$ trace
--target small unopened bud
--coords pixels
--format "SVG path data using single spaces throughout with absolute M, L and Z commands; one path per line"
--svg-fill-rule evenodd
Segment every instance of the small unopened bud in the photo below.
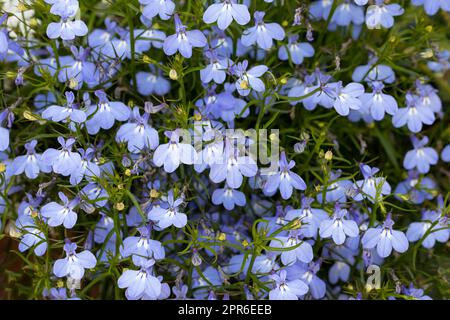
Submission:
M 126 169 L 124 173 L 126 176 L 131 176 L 131 170 L 130 169 Z
M 324 156 L 325 160 L 330 161 L 332 160 L 333 156 L 333 154 L 331 150 L 328 150 L 325 154 Z
M 2 173 L 6 171 L 6 165 L 4 163 L 0 163 L 0 173 Z
M 220 241 L 225 241 L 226 239 L 226 234 L 222 232 L 217 236 L 217 239 Z
M 195 266 L 200 266 L 202 262 L 202 261 L 201 257 L 196 250 L 195 250 L 191 258 L 191 263 Z
M 178 74 L 176 70 L 175 69 L 171 69 L 169 73 L 169 78 L 172 80 L 178 80 Z
M 153 198 L 157 198 L 159 196 L 159 192 L 155 189 L 151 189 L 150 192 L 150 197 Z
M 123 202 L 120 202 L 115 205 L 116 210 L 121 211 L 125 209 L 125 206 Z
M 143 55 L 142 60 L 143 62 L 147 64 L 151 64 L 152 63 L 152 59 L 146 55 Z
M 73 78 L 72 77 L 69 81 L 69 85 L 68 83 L 69 88 L 74 89 L 76 89 L 77 88 L 79 83 L 77 79 Z
M 246 247 L 249 245 L 248 241 L 244 239 L 242 242 L 242 244 L 245 248 Z
M 425 31 L 428 31 L 426 32 L 431 33 L 433 30 L 433 26 L 431 25 L 429 25 L 425 27 Z

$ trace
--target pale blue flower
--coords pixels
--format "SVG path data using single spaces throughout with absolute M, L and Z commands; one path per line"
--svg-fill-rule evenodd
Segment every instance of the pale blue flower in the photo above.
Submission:
M 435 149 L 429 147 L 425 147 L 426 144 L 428 144 L 429 140 L 427 136 L 424 136 L 420 141 L 416 136 L 411 136 L 411 140 L 414 147 L 414 149 L 407 152 L 404 159 L 403 164 L 404 168 L 408 170 L 415 168 L 421 173 L 424 174 L 428 173 L 430 169 L 430 165 L 434 165 L 438 163 L 439 156 Z
M 374 167 L 373 168 L 361 162 L 360 167 L 361 172 L 363 175 L 364 179 L 356 181 L 354 188 L 357 193 L 353 196 L 354 200 L 359 201 L 367 199 L 373 203 L 381 201 L 383 195 L 389 195 L 391 192 L 391 186 L 384 177 L 375 177 L 375 174 L 379 172 L 379 169 Z
M 72 91 L 67 91 L 65 94 L 67 103 L 64 106 L 52 105 L 47 108 L 43 111 L 42 116 L 45 119 L 51 120 L 55 122 L 60 122 L 69 120 L 79 124 L 85 122 L 87 118 L 86 114 L 83 110 L 79 110 L 79 105 L 75 103 L 75 97 Z
M 321 222 L 319 230 L 319 235 L 323 238 L 332 238 L 337 245 L 342 245 L 345 241 L 347 236 L 350 237 L 354 237 L 358 236 L 359 232 L 359 228 L 355 221 L 346 218 L 348 213 L 346 209 L 341 208 L 337 202 L 336 204 L 333 216 L 330 218 Z
M 50 39 L 56 39 L 60 37 L 63 40 L 73 40 L 77 36 L 79 37 L 84 36 L 88 33 L 88 29 L 86 25 L 83 21 L 79 20 L 72 20 L 72 17 L 64 15 L 61 18 L 60 22 L 52 22 L 48 25 L 46 33 Z
M 74 171 L 78 169 L 81 163 L 81 157 L 77 152 L 72 152 L 72 148 L 75 142 L 75 139 L 69 138 L 65 141 L 63 137 L 58 137 L 58 141 L 62 148 L 58 150 L 51 148 L 47 149 L 42 155 L 41 160 L 42 161 L 52 167 L 53 172 L 66 176 L 71 175 Z
M 166 136 L 170 139 L 168 143 L 164 144 L 160 144 L 156 149 L 153 155 L 153 163 L 158 167 L 164 166 L 164 170 L 168 173 L 172 173 L 179 167 L 180 163 L 191 165 L 195 163 L 197 159 L 197 154 L 194 148 L 191 144 L 185 143 L 180 143 L 180 135 L 181 131 L 175 130 L 171 132 L 165 132 Z
M 93 135 L 98 133 L 102 129 L 108 130 L 113 126 L 115 121 L 127 121 L 129 118 L 131 113 L 130 108 L 121 102 L 112 102 L 107 99 L 106 93 L 102 90 L 96 90 L 95 94 L 99 100 L 98 104 L 94 104 L 89 106 L 87 110 L 88 118 L 86 122 L 86 126 L 89 134 Z
M 203 21 L 208 24 L 213 23 L 217 21 L 218 28 L 222 30 L 227 29 L 234 19 L 239 25 L 246 25 L 250 20 L 250 15 L 247 6 L 244 4 L 239 4 L 234 0 L 222 0 L 221 3 L 216 3 L 209 6 L 203 15 Z
M 387 28 L 391 28 L 394 24 L 394 16 L 398 16 L 404 14 L 404 9 L 398 4 L 384 4 L 384 0 L 375 0 L 375 4 L 368 7 L 366 15 L 366 24 L 369 29 L 379 29 L 382 27 Z
M 41 210 L 42 217 L 48 218 L 47 223 L 49 226 L 54 227 L 62 225 L 67 229 L 71 229 L 75 224 L 77 220 L 77 215 L 74 209 L 79 203 L 78 197 L 70 201 L 65 194 L 59 191 L 58 195 L 63 204 L 62 205 L 56 202 L 51 202 L 43 206 Z
M 308 264 L 298 262 L 295 264 L 286 268 L 287 274 L 287 279 L 290 280 L 299 279 L 309 286 L 309 291 L 314 299 L 320 299 L 324 297 L 326 293 L 326 283 L 316 275 L 320 269 L 321 265 L 321 259 L 315 262 L 313 261 Z
M 258 169 L 255 161 L 250 156 L 240 155 L 239 150 L 234 148 L 228 144 L 226 144 L 222 159 L 219 161 L 210 165 L 211 168 L 209 176 L 214 183 L 219 183 L 226 180 L 227 185 L 232 188 L 235 189 L 240 187 L 243 181 L 243 176 L 252 177 L 256 175 Z
M 261 11 L 255 11 L 254 16 L 255 26 L 245 30 L 241 38 L 242 44 L 247 47 L 256 44 L 261 48 L 265 50 L 269 50 L 273 45 L 273 39 L 281 41 L 285 38 L 285 33 L 283 28 L 277 23 L 265 23 L 263 20 L 265 13 Z
M 406 236 L 410 242 L 422 241 L 421 245 L 425 248 L 430 249 L 434 247 L 436 242 L 446 243 L 449 239 L 450 235 L 450 222 L 446 216 L 442 217 L 442 212 L 444 209 L 444 205 L 442 196 L 439 196 L 438 201 L 438 210 L 425 210 L 422 214 L 422 218 L 420 222 L 413 222 L 409 225 Z
M 139 3 L 144 6 L 142 13 L 146 18 L 151 19 L 158 15 L 163 20 L 169 20 L 174 11 L 175 7 L 175 3 L 170 0 L 139 0 Z
M 370 57 L 368 65 L 363 65 L 356 67 L 352 75 L 352 80 L 355 82 L 361 82 L 363 81 L 368 82 L 375 81 L 379 81 L 390 84 L 394 82 L 396 78 L 394 72 L 390 66 L 385 65 L 378 63 L 378 57 Z
M 285 61 L 290 59 L 294 64 L 298 65 L 302 63 L 305 57 L 313 57 L 315 52 L 315 51 L 312 45 L 306 42 L 298 42 L 299 35 L 295 35 L 288 38 L 288 44 L 280 47 L 278 51 L 278 55 L 279 59 Z
M 383 119 L 386 112 L 387 114 L 394 115 L 398 110 L 398 106 L 396 100 L 391 96 L 383 93 L 384 84 L 379 81 L 374 81 L 369 84 L 372 86 L 373 93 L 366 93 L 362 94 L 359 98 L 364 106 L 370 114 L 373 119 L 378 121 Z
M 443 149 L 441 153 L 441 157 L 443 161 L 448 162 L 450 162 L 450 144 L 447 144 Z
M 235 205 L 240 206 L 245 206 L 246 200 L 244 193 L 238 190 L 228 187 L 226 184 L 225 187 L 216 189 L 213 193 L 211 200 L 213 204 L 218 205 L 222 204 L 226 209 L 230 211 L 234 209 Z
M 261 92 L 265 91 L 265 86 L 264 82 L 259 78 L 268 71 L 268 67 L 261 65 L 256 66 L 247 71 L 248 61 L 244 60 L 243 62 L 237 64 L 232 68 L 233 72 L 238 78 L 235 84 L 238 91 L 241 96 L 246 96 L 250 94 L 251 90 L 255 90 L 257 92 Z
M 205 52 L 205 56 L 209 59 L 209 63 L 204 69 L 200 70 L 200 78 L 203 83 L 208 83 L 212 81 L 218 84 L 224 83 L 226 76 L 226 72 L 232 64 L 232 60 L 225 58 L 220 59 L 214 49 L 210 49 Z
M 150 237 L 151 228 L 147 226 L 145 227 L 141 227 L 137 229 L 141 235 L 139 237 L 135 236 L 131 236 L 124 239 L 123 243 L 120 249 L 121 254 L 123 258 L 131 256 L 134 264 L 138 266 L 142 266 L 146 264 L 150 260 L 160 260 L 165 258 L 165 252 L 164 248 L 160 242 L 156 240 L 152 240 Z
M 166 55 L 172 55 L 179 51 L 182 56 L 189 59 L 192 55 L 192 48 L 197 47 L 201 48 L 206 46 L 207 42 L 206 38 L 200 30 L 187 31 L 185 25 L 183 25 L 177 13 L 174 16 L 176 34 L 167 37 L 164 42 L 163 48 Z
M 157 225 L 162 229 L 164 229 L 173 225 L 178 228 L 183 228 L 187 223 L 187 218 L 186 214 L 180 211 L 179 207 L 183 202 L 185 198 L 181 197 L 174 199 L 174 195 L 173 190 L 170 190 L 165 200 L 159 205 L 154 205 L 148 214 L 148 218 L 154 221 L 157 221 Z
M 419 104 L 418 96 L 414 95 L 410 93 L 406 93 L 406 102 L 407 106 L 404 108 L 400 108 L 395 114 L 392 119 L 393 126 L 397 128 L 406 125 L 411 132 L 416 133 L 420 132 L 422 130 L 423 124 L 429 125 L 433 124 L 435 120 L 435 116 L 432 110 L 429 108 Z
M 133 153 L 139 153 L 143 148 L 155 149 L 159 144 L 159 139 L 158 132 L 154 128 L 150 126 L 149 122 L 150 116 L 149 110 L 146 110 L 145 114 L 141 117 L 138 106 L 133 109 L 132 121 L 121 126 L 118 131 L 116 137 L 116 142 L 127 142 L 128 150 Z
M 25 149 L 27 150 L 27 155 L 19 156 L 15 158 L 11 164 L 12 175 L 19 175 L 25 172 L 25 174 L 28 178 L 33 179 L 37 178 L 40 172 L 49 173 L 51 170 L 51 166 L 47 163 L 43 161 L 41 154 L 36 153 L 35 148 L 37 144 L 37 140 L 33 140 L 25 145 Z
M 264 186 L 264 191 L 270 194 L 274 192 L 279 189 L 282 198 L 286 200 L 292 197 L 293 189 L 302 190 L 306 190 L 306 185 L 303 179 L 296 173 L 291 171 L 295 166 L 295 162 L 292 160 L 288 162 L 286 156 L 285 152 L 282 152 L 279 159 L 278 167 L 276 172 L 269 172 L 267 176 L 267 180 Z
M 316 238 L 319 229 L 321 224 L 323 220 L 328 220 L 329 216 L 328 216 L 327 212 L 322 209 L 314 208 L 310 206 L 314 202 L 313 198 L 306 197 L 302 197 L 301 203 L 302 204 L 300 209 L 288 210 L 284 218 L 288 222 L 298 218 L 300 221 L 300 231 L 305 237 Z
M 66 253 L 66 257 L 62 259 L 58 259 L 55 263 L 53 267 L 53 274 L 59 278 L 67 276 L 73 279 L 78 280 L 82 279 L 84 275 L 86 269 L 91 269 L 95 267 L 97 263 L 97 259 L 95 257 L 88 249 L 76 254 L 77 244 L 69 242 L 68 240 L 64 246 L 64 250 Z
M 384 258 L 388 257 L 391 253 L 393 249 L 399 253 L 403 253 L 407 251 L 409 246 L 408 240 L 404 233 L 397 230 L 393 230 L 394 221 L 392 220 L 390 212 L 382 225 L 374 228 L 369 228 L 364 234 L 361 240 L 363 247 L 367 249 L 371 249 L 376 247 L 378 253 L 380 257 Z
M 358 83 L 349 83 L 344 87 L 340 80 L 335 87 L 334 98 L 333 106 L 338 114 L 342 116 L 347 116 L 351 110 L 349 109 L 356 110 L 360 109 L 361 105 L 361 100 L 359 100 L 359 97 L 364 94 L 364 86 Z
M 270 242 L 270 247 L 274 248 L 278 248 L 287 249 L 280 252 L 273 250 L 277 253 L 281 254 L 281 261 L 285 266 L 293 264 L 298 261 L 305 263 L 309 263 L 313 258 L 313 250 L 311 244 L 305 241 L 300 237 L 301 231 L 297 230 L 290 231 L 288 236 L 276 236 L 275 239 Z
M 273 288 L 269 293 L 269 300 L 298 300 L 298 298 L 304 295 L 308 292 L 308 286 L 302 280 L 298 279 L 293 280 L 289 281 L 286 280 L 287 273 L 285 270 L 281 270 L 279 274 L 275 274 L 271 275 L 271 277 L 275 283 Z
M 76 185 L 80 183 L 84 177 L 89 181 L 91 181 L 95 178 L 100 177 L 100 169 L 98 165 L 93 161 L 94 159 L 95 150 L 91 148 L 87 148 L 86 150 L 80 148 L 78 150 L 81 157 L 81 161 L 79 167 L 71 173 L 70 178 L 70 182 L 72 185 Z
M 448 0 L 412 0 L 412 5 L 417 6 L 422 6 L 423 4 L 426 14 L 431 16 L 436 14 L 440 8 L 445 11 L 449 12 L 450 10 L 450 1 Z

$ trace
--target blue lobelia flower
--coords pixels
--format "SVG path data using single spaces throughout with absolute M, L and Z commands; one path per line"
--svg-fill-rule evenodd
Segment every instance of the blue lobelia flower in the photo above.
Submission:
M 174 195 L 173 190 L 170 190 L 164 200 L 159 206 L 155 205 L 153 207 L 148 214 L 148 218 L 154 221 L 157 221 L 157 225 L 162 229 L 164 229 L 172 225 L 178 228 L 182 228 L 186 225 L 187 221 L 187 215 L 179 211 L 179 207 L 183 202 L 185 198 L 181 197 L 174 199 Z
M 252 177 L 256 175 L 258 168 L 256 163 L 250 156 L 240 155 L 240 152 L 238 148 L 234 148 L 228 140 L 225 145 L 225 151 L 222 156 L 222 159 L 210 165 L 211 168 L 209 176 L 214 183 L 219 183 L 226 180 L 227 185 L 232 188 L 235 189 L 240 187 L 243 181 L 243 176 Z
M 269 50 L 273 45 L 273 39 L 281 41 L 285 38 L 285 33 L 283 28 L 277 23 L 265 23 L 263 20 L 265 13 L 261 11 L 255 11 L 254 16 L 255 26 L 245 30 L 241 38 L 241 41 L 243 45 L 248 47 L 257 44 L 261 48 L 265 50 Z
M 160 71 L 155 69 L 152 64 L 150 66 L 151 72 L 140 71 L 136 73 L 137 89 L 140 94 L 146 96 L 152 95 L 154 94 L 162 96 L 167 94 L 170 90 L 171 86 L 169 81 L 162 76 Z
M 25 172 L 25 174 L 28 178 L 33 179 L 37 178 L 40 171 L 48 174 L 51 170 L 51 166 L 41 160 L 41 154 L 35 153 L 35 148 L 37 144 L 37 140 L 33 140 L 25 145 L 25 149 L 27 150 L 27 155 L 21 156 L 16 157 L 11 164 L 12 175 L 19 175 Z
M 86 25 L 83 21 L 79 20 L 74 20 L 70 15 L 64 14 L 61 18 L 60 22 L 52 22 L 47 26 L 47 30 L 46 32 L 47 36 L 51 39 L 55 39 L 60 38 L 63 40 L 73 40 L 77 36 L 79 37 L 84 36 L 88 33 L 88 29 Z
M 64 246 L 64 250 L 66 253 L 66 257 L 62 259 L 58 259 L 55 263 L 53 267 L 53 274 L 59 278 L 67 276 L 76 280 L 80 280 L 84 277 L 85 269 L 91 269 L 95 267 L 97 263 L 97 259 L 95 257 L 88 249 L 76 254 L 77 245 L 67 240 Z
M 94 161 L 95 150 L 91 148 L 87 148 L 86 150 L 80 148 L 78 150 L 81 156 L 81 161 L 79 167 L 75 170 L 74 170 L 70 176 L 70 182 L 72 185 L 76 185 L 80 183 L 84 177 L 89 181 L 91 181 L 95 178 L 100 176 L 100 169 L 98 165 Z
M 285 266 L 293 264 L 297 261 L 305 263 L 311 262 L 313 258 L 313 252 L 311 244 L 303 240 L 301 236 L 301 230 L 291 230 L 288 236 L 276 236 L 270 243 L 270 247 L 274 248 L 281 248 L 286 250 L 281 251 L 281 261 Z M 276 253 L 276 249 L 272 249 L 275 251 Z
M 96 90 L 95 93 L 99 100 L 98 104 L 94 104 L 89 106 L 87 110 L 88 118 L 86 122 L 86 126 L 89 134 L 93 135 L 98 133 L 100 129 L 109 130 L 114 124 L 115 120 L 120 121 L 127 121 L 129 118 L 131 113 L 130 108 L 121 102 L 112 102 L 107 99 L 106 93 L 102 90 Z
M 235 205 L 240 206 L 245 206 L 246 200 L 244 193 L 238 190 L 229 187 L 229 186 L 225 185 L 225 187 L 214 190 L 213 194 L 211 199 L 213 204 L 218 205 L 223 204 L 226 210 L 230 211 L 234 209 Z
M 361 25 L 364 21 L 364 13 L 363 8 L 354 4 L 347 0 L 337 6 L 333 14 L 331 22 L 339 26 L 348 26 L 352 23 L 355 25 Z
M 339 202 L 343 203 L 347 202 L 347 197 L 348 193 L 352 186 L 352 181 L 340 178 L 341 171 L 339 170 L 335 172 L 330 172 L 330 179 L 327 186 L 325 190 L 317 194 L 317 199 L 320 204 L 324 200 L 327 202 Z M 325 192 L 325 198 L 323 198 L 323 192 Z
M 447 216 L 443 215 L 444 209 L 444 203 L 442 195 L 439 195 L 438 200 L 438 205 L 436 210 L 424 210 L 422 213 L 422 218 L 420 222 L 413 222 L 409 225 L 406 236 L 410 242 L 415 242 L 421 240 L 422 247 L 429 249 L 433 248 L 436 242 L 446 243 L 450 236 L 450 231 L 449 227 L 450 222 Z
M 369 58 L 369 63 L 366 65 L 362 65 L 355 68 L 352 75 L 352 80 L 355 82 L 360 82 L 364 81 L 366 82 L 377 81 L 381 81 L 385 83 L 391 84 L 391 83 L 395 82 L 395 74 L 391 67 L 389 66 L 378 63 L 378 58 L 375 56 Z
M 152 227 L 148 226 L 137 228 L 140 233 L 139 237 L 135 236 L 131 236 L 124 239 L 123 243 L 120 249 L 121 254 L 123 258 L 131 256 L 134 264 L 138 266 L 144 265 L 150 260 L 157 261 L 165 258 L 165 253 L 164 248 L 159 241 L 150 239 L 151 228 Z
M 432 200 L 435 196 L 433 191 L 436 190 L 437 185 L 435 181 L 428 177 L 420 177 L 417 170 L 412 170 L 408 172 L 407 179 L 399 183 L 396 188 L 394 192 L 396 198 L 400 200 L 404 200 L 405 198 L 415 204 L 420 204 L 427 200 Z
M 450 162 L 450 144 L 447 144 L 443 149 L 441 153 L 441 157 L 443 161 L 448 162 Z
M 267 180 L 264 186 L 264 191 L 270 194 L 274 192 L 279 189 L 281 196 L 285 200 L 291 198 L 294 188 L 298 190 L 306 190 L 306 185 L 303 179 L 296 173 L 291 171 L 295 166 L 295 162 L 292 160 L 288 162 L 286 158 L 285 152 L 283 151 L 280 156 L 280 159 L 278 165 L 277 172 L 269 172 L 267 175 Z
M 332 238 L 334 242 L 338 245 L 344 244 L 346 237 L 356 237 L 359 233 L 359 229 L 357 223 L 354 221 L 346 218 L 348 213 L 347 209 L 342 209 L 338 203 L 336 203 L 333 216 L 330 218 L 321 222 L 319 230 L 319 235 L 323 238 Z
M 354 0 L 355 4 L 360 5 L 358 6 L 363 6 L 367 4 L 368 2 L 368 0 Z
M 320 299 L 324 297 L 326 292 L 326 283 L 316 275 L 320 269 L 321 265 L 321 258 L 315 262 L 313 261 L 308 264 L 297 262 L 297 263 L 286 268 L 287 274 L 287 279 L 299 279 L 307 284 L 309 288 L 309 292 L 311 293 L 312 297 L 316 299 Z
M 432 298 L 430 296 L 426 295 L 424 295 L 424 291 L 423 289 L 415 288 L 411 282 L 409 286 L 410 287 L 402 286 L 402 294 L 403 294 L 412 298 L 414 299 L 412 300 L 432 300 Z
M 51 148 L 47 149 L 42 155 L 41 160 L 52 167 L 53 172 L 60 174 L 64 176 L 68 176 L 72 174 L 75 169 L 76 171 L 79 167 L 81 162 L 81 156 L 77 153 L 71 151 L 74 143 L 75 143 L 75 139 L 69 138 L 65 141 L 63 137 L 58 137 L 58 141 L 62 148 L 58 150 Z
M 22 235 L 18 248 L 21 253 L 27 250 L 32 249 L 37 256 L 41 256 L 44 255 L 47 249 L 47 240 L 45 234 L 40 230 L 38 225 L 32 216 L 27 214 L 20 214 L 14 225 L 19 229 Z
M 46 3 L 51 5 L 50 13 L 60 16 L 75 16 L 75 15 L 79 8 L 79 4 L 77 0 L 45 0 Z
M 197 154 L 193 146 L 188 143 L 184 143 L 180 142 L 180 135 L 181 131 L 177 129 L 173 131 L 166 131 L 165 135 L 170 139 L 168 143 L 164 144 L 160 144 L 156 149 L 153 155 L 153 163 L 158 167 L 164 166 L 164 170 L 168 173 L 172 173 L 179 167 L 180 163 L 191 165 L 195 163 L 197 159 Z
M 161 19 L 165 20 L 169 20 L 174 11 L 175 7 L 175 3 L 170 0 L 139 0 L 139 3 L 144 6 L 142 13 L 147 19 L 151 19 L 158 15 Z
M 98 71 L 94 63 L 87 61 L 90 54 L 91 49 L 89 48 L 84 49 L 83 47 L 79 47 L 71 46 L 70 48 L 73 56 L 66 56 L 60 57 L 60 63 L 62 67 L 58 75 L 58 80 L 61 82 L 74 81 L 75 85 L 71 85 L 71 88 L 78 90 L 82 87 L 83 83 L 85 83 L 90 87 L 98 85 L 98 81 L 96 79 Z
M 67 229 L 71 229 L 75 224 L 77 220 L 77 214 L 73 211 L 75 207 L 80 203 L 78 197 L 70 201 L 65 194 L 59 191 L 58 195 L 63 204 L 62 205 L 56 202 L 51 202 L 45 205 L 41 209 L 41 213 L 43 217 L 48 218 L 47 224 L 52 227 L 63 225 Z
M 414 149 L 407 152 L 404 159 L 403 164 L 404 168 L 408 170 L 415 168 L 421 173 L 424 174 L 428 173 L 430 169 L 430 165 L 434 165 L 438 162 L 439 156 L 435 149 L 428 147 L 424 146 L 428 144 L 429 140 L 427 136 L 424 136 L 420 141 L 416 136 L 411 136 L 411 140 L 414 147 Z
M 133 153 L 139 153 L 145 148 L 154 150 L 159 144 L 159 139 L 158 132 L 154 128 L 150 126 L 149 122 L 150 116 L 150 110 L 146 110 L 143 116 L 141 116 L 138 107 L 134 107 L 133 110 L 132 120 L 127 123 L 122 125 L 119 129 L 116 136 L 116 142 L 127 142 L 128 146 L 128 150 Z
M 185 25 L 183 25 L 177 13 L 174 16 L 176 34 L 167 37 L 164 42 L 163 48 L 166 55 L 172 55 L 179 51 L 182 56 L 189 59 L 192 55 L 192 47 L 197 47 L 201 48 L 206 46 L 207 42 L 206 38 L 202 32 L 198 30 L 187 31 Z
M 450 10 L 450 1 L 446 0 L 412 0 L 412 5 L 417 6 L 422 6 L 423 4 L 426 14 L 431 16 L 436 14 L 440 8 L 445 11 L 449 12 Z
M 243 62 L 237 64 L 232 67 L 233 74 L 237 76 L 238 78 L 235 84 L 238 91 L 241 96 L 246 96 L 250 94 L 251 90 L 255 90 L 257 92 L 263 92 L 265 89 L 265 85 L 263 81 L 259 79 L 268 69 L 265 65 L 260 65 L 253 67 L 247 71 L 248 61 L 244 60 Z
M 274 274 L 270 276 L 275 283 L 273 288 L 269 293 L 269 300 L 298 300 L 298 298 L 304 295 L 308 292 L 308 286 L 302 280 L 298 279 L 287 281 L 286 278 L 287 274 L 286 270 L 281 270 L 278 274 Z
M 430 109 L 434 112 L 437 113 L 441 112 L 442 108 L 442 102 L 440 98 L 437 93 L 438 91 L 432 86 L 428 84 L 423 84 L 420 80 L 416 80 L 416 89 L 418 97 L 418 102 L 417 100 L 418 107 L 425 107 Z
M 435 116 L 432 110 L 429 108 L 419 104 L 418 96 L 414 95 L 410 93 L 406 93 L 406 108 L 400 108 L 395 114 L 392 120 L 394 127 L 398 128 L 404 126 L 406 123 L 409 130 L 414 133 L 420 132 L 422 130 L 423 124 L 429 125 L 433 124 L 435 120 Z
M 356 201 L 360 201 L 364 199 L 367 199 L 373 203 L 377 202 L 381 200 L 383 195 L 387 195 L 391 193 L 391 187 L 384 177 L 375 177 L 375 174 L 379 172 L 378 168 L 373 168 L 361 162 L 360 167 L 361 173 L 363 174 L 364 180 L 359 180 L 353 185 L 357 192 L 353 197 Z
M 333 106 L 337 113 L 342 116 L 347 116 L 351 110 L 349 109 L 356 110 L 360 109 L 361 105 L 361 100 L 359 100 L 359 97 L 364 94 L 364 86 L 359 83 L 349 83 L 344 87 L 340 80 L 335 87 L 333 95 L 334 99 Z
M 304 57 L 313 57 L 315 52 L 315 51 L 311 44 L 304 42 L 298 42 L 299 35 L 295 35 L 288 38 L 288 44 L 280 47 L 278 51 L 278 55 L 279 59 L 284 61 L 291 60 L 294 64 L 299 65 L 304 61 Z
M 8 129 L 1 126 L 4 121 L 7 122 L 7 126 L 9 129 L 12 125 L 13 119 L 13 113 L 12 116 L 9 109 L 6 109 L 1 112 L 0 113 L 0 151 L 4 151 L 9 148 L 9 143 L 10 133 Z
M 323 220 L 328 220 L 328 214 L 324 210 L 310 207 L 314 200 L 313 198 L 303 196 L 301 200 L 302 205 L 300 209 L 288 210 L 284 218 L 287 221 L 291 221 L 295 219 L 300 219 L 300 231 L 305 237 L 316 238 L 319 228 Z
M 386 218 L 382 226 L 379 226 L 375 228 L 369 228 L 364 234 L 361 240 L 362 245 L 366 249 L 371 249 L 376 247 L 378 255 L 383 258 L 388 257 L 391 253 L 393 248 L 396 252 L 402 253 L 406 252 L 409 246 L 408 240 L 404 233 L 397 230 L 393 230 L 394 221 L 392 220 L 390 212 Z
M 366 24 L 369 29 L 379 29 L 382 27 L 387 28 L 391 28 L 394 24 L 394 16 L 398 16 L 404 14 L 404 9 L 398 4 L 384 4 L 384 0 L 375 0 L 375 4 L 368 7 L 366 15 Z
M 436 57 L 437 61 L 429 61 L 427 64 L 428 68 L 434 72 L 445 72 L 449 69 L 450 63 L 450 51 L 446 50 L 441 50 L 443 51 L 436 50 L 435 59 Z
M 203 17 L 203 21 L 208 24 L 213 23 L 217 21 L 218 28 L 222 30 L 227 29 L 234 19 L 239 25 L 246 25 L 250 20 L 250 15 L 247 6 L 244 4 L 237 4 L 235 0 L 222 0 L 221 3 L 216 3 L 209 6 L 204 13 Z
M 361 101 L 363 106 L 368 109 L 367 111 L 369 112 L 373 119 L 378 121 L 383 119 L 386 112 L 387 114 L 394 115 L 398 110 L 398 106 L 396 100 L 391 96 L 383 93 L 384 84 L 379 81 L 374 81 L 369 84 L 372 88 L 372 93 L 366 93 L 362 94 L 359 98 Z
M 136 300 L 140 299 L 144 297 L 144 295 L 154 299 L 156 299 L 161 293 L 162 286 L 160 280 L 154 276 L 153 271 L 154 260 L 149 260 L 141 266 L 141 270 L 134 270 L 128 269 L 124 271 L 118 280 L 118 287 L 122 289 L 127 288 L 125 293 L 128 300 Z
M 226 72 L 232 64 L 231 60 L 227 58 L 219 58 L 216 51 L 213 49 L 209 49 L 205 51 L 205 55 L 209 60 L 210 64 L 207 65 L 204 69 L 200 70 L 200 78 L 203 83 L 208 83 L 212 81 L 218 84 L 224 83 L 226 76 Z
M 76 103 L 74 103 L 75 99 L 73 92 L 69 91 L 65 93 L 67 103 L 64 106 L 52 105 L 47 108 L 43 111 L 42 116 L 45 119 L 51 120 L 55 122 L 59 122 L 69 120 L 79 124 L 85 122 L 87 118 L 86 114 L 83 110 L 79 110 L 79 105 Z

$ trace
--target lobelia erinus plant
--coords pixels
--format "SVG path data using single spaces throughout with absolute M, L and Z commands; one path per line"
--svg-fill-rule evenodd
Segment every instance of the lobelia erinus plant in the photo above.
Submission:
M 257 0 L 186 1 L 152 0 L 42 0 L 0 7 L 0 244 L 1 275 L 6 287 L 0 290 L 0 298 L 17 299 L 276 299 L 446 299 L 450 289 L 436 266 L 448 262 L 450 173 L 449 44 L 446 34 L 450 8 L 449 0 L 335 0 L 331 1 Z M 381 286 L 368 291 L 366 271 L 374 266 L 380 268 Z

